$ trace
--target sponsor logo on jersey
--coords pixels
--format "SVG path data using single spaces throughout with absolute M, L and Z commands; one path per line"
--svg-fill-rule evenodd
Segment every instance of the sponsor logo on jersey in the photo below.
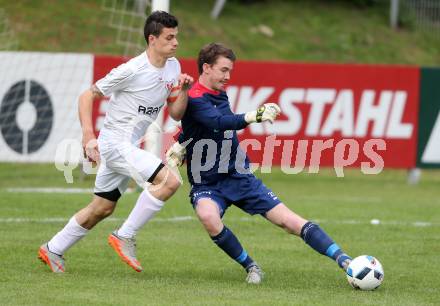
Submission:
M 138 108 L 138 113 L 141 113 L 145 115 L 150 115 L 150 116 L 154 114 L 158 114 L 162 107 L 163 106 L 153 107 L 149 107 L 141 106 L 141 104 Z

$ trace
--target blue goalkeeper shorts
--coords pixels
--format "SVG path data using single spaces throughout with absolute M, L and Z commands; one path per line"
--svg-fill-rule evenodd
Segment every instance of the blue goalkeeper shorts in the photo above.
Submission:
M 251 215 L 260 214 L 264 216 L 270 210 L 281 202 L 273 192 L 262 183 L 262 181 L 251 174 L 246 175 L 231 175 L 224 179 L 219 181 L 214 184 L 204 185 L 194 185 L 191 190 L 190 195 L 192 205 L 194 209 L 201 198 L 208 198 L 214 201 L 219 207 L 221 218 L 229 206 L 234 205 Z

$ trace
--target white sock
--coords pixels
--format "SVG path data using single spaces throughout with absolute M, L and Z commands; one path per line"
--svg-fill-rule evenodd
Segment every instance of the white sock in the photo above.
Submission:
M 135 206 L 127 219 L 120 228 L 117 232 L 118 236 L 126 238 L 133 238 L 137 233 L 149 220 L 153 218 L 156 213 L 164 206 L 164 202 L 152 196 L 150 192 L 146 188 L 139 196 Z
M 74 215 L 62 230 L 55 235 L 48 243 L 48 247 L 50 251 L 56 254 L 62 255 L 72 246 L 88 233 L 88 230 L 79 225 Z

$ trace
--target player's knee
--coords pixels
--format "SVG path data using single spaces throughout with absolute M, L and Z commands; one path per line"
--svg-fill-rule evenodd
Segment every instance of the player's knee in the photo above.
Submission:
M 113 207 L 108 207 L 102 207 L 96 210 L 96 215 L 102 218 L 105 218 L 109 216 L 113 213 L 114 209 L 114 205 Z
M 160 190 L 161 188 L 161 193 L 165 194 L 169 196 L 175 193 L 180 186 L 181 186 L 181 182 L 177 179 L 176 175 L 169 169 L 165 166 L 160 172 L 156 178 L 154 180 L 153 185 L 157 186 Z
M 198 210 L 197 211 L 197 215 L 202 224 L 206 227 L 210 227 L 210 228 L 214 227 L 220 222 L 220 218 L 218 214 L 215 212 L 209 210 L 205 210 L 202 209 Z
M 173 178 L 168 178 L 163 185 L 161 185 L 157 186 L 159 194 L 155 195 L 159 200 L 165 201 L 171 197 L 177 190 L 180 186 L 181 185 L 179 181 Z
M 289 233 L 291 234 L 298 235 L 299 237 L 302 227 L 305 223 L 302 218 L 299 218 L 291 217 L 288 216 L 282 220 L 282 222 L 281 227 Z
M 91 209 L 91 213 L 93 214 L 95 218 L 102 219 L 103 219 L 111 215 L 113 212 L 115 208 L 115 206 L 113 205 L 93 205 L 89 208 Z
M 180 187 L 181 183 L 177 176 L 169 167 L 162 165 L 159 172 L 147 181 L 158 187 L 162 189 L 166 189 L 170 191 L 175 191 Z

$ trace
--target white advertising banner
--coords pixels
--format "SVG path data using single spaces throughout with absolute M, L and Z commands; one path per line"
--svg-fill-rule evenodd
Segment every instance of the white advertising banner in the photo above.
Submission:
M 54 162 L 60 146 L 64 146 L 75 141 L 79 144 L 81 137 L 81 130 L 78 118 L 78 97 L 85 90 L 91 86 L 93 78 L 93 68 L 94 56 L 90 54 L 23 52 L 0 52 L 0 161 L 27 162 Z M 80 150 L 72 147 L 71 158 L 80 158 Z

